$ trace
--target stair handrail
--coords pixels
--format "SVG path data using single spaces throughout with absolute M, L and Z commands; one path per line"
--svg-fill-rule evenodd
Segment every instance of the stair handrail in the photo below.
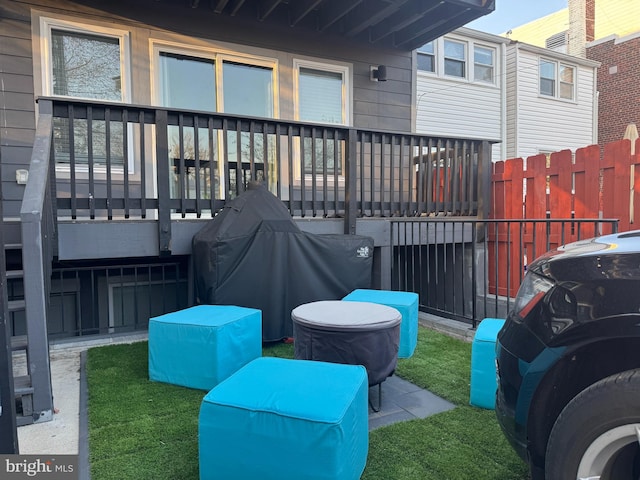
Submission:
M 39 110 L 29 172 L 20 212 L 23 254 L 24 290 L 28 343 L 28 348 L 31 382 L 34 391 L 32 399 L 33 403 L 34 423 L 51 420 L 53 415 L 53 407 L 47 326 L 51 271 L 53 257 L 55 221 L 51 196 L 50 167 L 53 121 L 53 105 L 51 101 L 42 101 L 38 104 Z

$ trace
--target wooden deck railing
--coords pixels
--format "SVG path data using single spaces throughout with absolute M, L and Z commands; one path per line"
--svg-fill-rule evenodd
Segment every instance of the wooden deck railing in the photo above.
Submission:
M 487 141 L 436 137 L 407 133 L 373 131 L 341 126 L 316 124 L 122 104 L 110 104 L 54 98 L 40 98 L 38 104 L 53 111 L 53 146 L 50 160 L 55 183 L 57 219 L 85 220 L 100 219 L 156 219 L 158 223 L 161 251 L 169 249 L 170 219 L 211 217 L 245 189 L 249 181 L 260 181 L 287 206 L 293 217 L 339 217 L 345 220 L 345 233 L 354 233 L 356 217 L 371 216 L 375 217 L 445 215 L 482 216 L 490 172 L 490 145 Z

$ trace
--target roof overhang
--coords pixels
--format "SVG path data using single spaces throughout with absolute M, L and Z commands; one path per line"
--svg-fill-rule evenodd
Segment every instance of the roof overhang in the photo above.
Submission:
M 171 3 L 180 7 L 204 9 L 221 16 L 235 17 L 247 22 L 259 22 L 279 28 L 285 27 L 348 37 L 360 42 L 405 50 L 412 50 L 426 43 L 493 11 L 495 7 L 495 0 L 157 0 L 157 3 Z

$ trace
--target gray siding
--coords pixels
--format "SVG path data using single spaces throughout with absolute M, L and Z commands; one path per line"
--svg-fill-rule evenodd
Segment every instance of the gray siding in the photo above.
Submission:
M 185 2 L 177 2 L 172 6 L 157 1 L 143 5 L 122 1 L 76 3 L 67 1 L 29 0 L 24 2 L 4 1 L 0 21 L 0 154 L 6 217 L 17 217 L 24 187 L 15 183 L 15 169 L 28 166 L 35 127 L 34 98 L 42 93 L 39 44 L 39 15 L 130 31 L 132 75 L 132 103 L 150 104 L 150 75 L 149 40 L 153 38 L 214 48 L 220 45 L 242 53 L 253 53 L 278 59 L 279 64 L 280 118 L 293 118 L 291 67 L 294 57 L 350 64 L 352 93 L 351 124 L 363 128 L 411 132 L 412 81 L 412 53 L 359 44 L 340 37 L 323 36 L 319 33 L 294 29 L 274 29 L 258 22 L 248 25 L 233 17 L 221 17 L 208 8 L 190 9 Z M 372 82 L 369 77 L 370 65 L 387 65 L 388 82 Z
M 31 48 L 31 33 L 28 10 L 21 6 L 9 6 L 5 9 L 3 4 L 3 14 L 0 18 L 0 160 L 2 164 L 2 187 L 4 202 L 4 216 L 10 218 L 19 216 L 20 205 L 24 191 L 24 186 L 15 184 L 15 171 L 28 165 L 30 158 L 35 126 L 33 76 L 33 66 Z

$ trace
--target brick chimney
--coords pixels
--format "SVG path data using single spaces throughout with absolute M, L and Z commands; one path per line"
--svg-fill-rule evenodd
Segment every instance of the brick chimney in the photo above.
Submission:
M 586 51 L 585 44 L 594 40 L 595 26 L 595 0 L 568 0 L 569 18 L 570 23 L 568 31 L 569 35 L 568 48 L 568 53 L 575 56 L 586 57 Z
M 568 0 L 569 17 L 568 42 L 568 46 L 567 53 L 571 55 L 582 57 L 586 57 L 586 50 L 585 46 L 586 40 L 586 4 L 587 0 Z

